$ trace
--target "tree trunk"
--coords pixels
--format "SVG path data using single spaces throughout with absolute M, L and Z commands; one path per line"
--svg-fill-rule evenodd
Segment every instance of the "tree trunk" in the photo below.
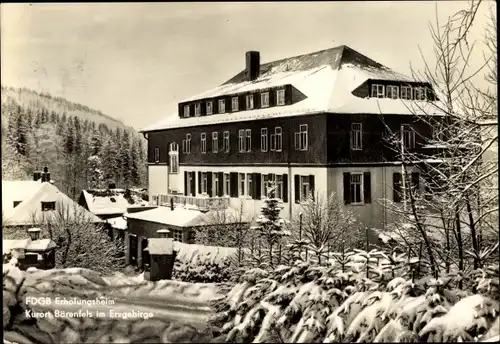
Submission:
M 456 225 L 457 237 L 456 235 L 458 249 L 459 261 L 459 271 L 463 272 L 464 268 L 463 244 L 462 239 L 460 218 L 459 207 L 457 204 L 455 212 Z M 460 281 L 459 284 L 459 288 L 462 289 L 463 285 L 462 281 Z

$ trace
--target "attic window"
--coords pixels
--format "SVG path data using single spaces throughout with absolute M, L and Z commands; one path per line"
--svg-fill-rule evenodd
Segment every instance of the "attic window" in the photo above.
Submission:
M 254 102 L 253 95 L 247 95 L 246 98 L 246 109 L 249 110 L 253 109 L 254 107 Z
M 201 114 L 201 105 L 200 103 L 196 103 L 195 106 L 195 116 L 200 116 Z
M 41 202 L 41 205 L 42 211 L 54 211 L 55 209 L 55 202 Z
M 207 115 L 211 115 L 213 112 L 213 103 L 212 101 L 208 101 L 206 104 L 206 113 Z
M 18 206 L 22 201 L 15 201 L 14 200 L 13 205 L 14 208 Z
M 414 99 L 418 101 L 425 101 L 426 99 L 425 88 L 423 87 L 415 87 L 414 90 Z
M 184 117 L 190 117 L 190 112 L 189 105 L 184 105 Z
M 219 113 L 225 113 L 225 101 L 226 100 L 222 99 L 218 101 L 219 107 Z
M 116 203 L 116 199 L 113 197 L 111 197 L 110 200 L 112 203 Z
M 386 87 L 386 94 L 387 98 L 394 99 L 398 99 L 399 97 L 399 90 L 398 86 L 397 86 L 390 85 Z
M 262 108 L 269 107 L 269 92 L 263 92 L 265 93 L 261 93 L 261 106 Z
M 285 90 L 283 89 L 279 90 L 277 90 L 277 104 L 278 106 L 285 105 Z
M 234 111 L 238 111 L 239 110 L 238 97 L 233 97 L 232 100 L 232 109 L 233 113 Z
M 384 90 L 384 85 L 376 84 L 372 84 L 371 89 L 371 97 L 378 98 L 384 98 L 385 95 Z

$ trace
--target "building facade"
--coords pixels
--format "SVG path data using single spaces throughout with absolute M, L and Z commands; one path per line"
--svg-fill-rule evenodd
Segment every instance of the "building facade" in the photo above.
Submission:
M 297 216 L 308 195 L 325 198 L 332 194 L 355 214 L 365 226 L 381 228 L 393 221 L 384 204 L 385 200 L 401 201 L 398 190 L 401 186 L 401 165 L 398 151 L 401 147 L 416 152 L 425 150 L 423 138 L 432 135 L 432 126 L 426 118 L 439 115 L 432 104 L 436 99 L 429 83 L 416 81 L 389 69 L 346 46 L 342 46 L 322 51 L 263 64 L 257 51 L 246 53 L 246 69 L 222 85 L 178 104 L 178 113 L 155 125 L 141 130 L 148 141 L 149 198 L 156 204 L 167 206 L 172 198 L 203 207 L 215 202 L 237 207 L 243 202 L 243 209 L 249 217 L 259 215 L 269 180 L 276 183 L 276 196 L 283 201 L 282 216 L 286 218 Z M 418 165 L 410 168 L 412 182 L 418 187 L 420 178 Z

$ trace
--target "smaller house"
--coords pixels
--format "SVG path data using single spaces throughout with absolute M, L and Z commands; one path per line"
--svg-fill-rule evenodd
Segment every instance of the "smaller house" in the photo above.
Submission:
M 55 267 L 55 254 L 56 246 L 55 242 L 49 239 L 39 239 L 40 229 L 36 228 L 30 230 L 31 237 L 26 239 L 14 240 L 2 239 L 3 257 L 4 262 L 9 260 L 12 257 L 18 258 L 17 259 L 21 270 L 25 270 L 30 267 L 34 267 L 40 269 L 50 269 Z

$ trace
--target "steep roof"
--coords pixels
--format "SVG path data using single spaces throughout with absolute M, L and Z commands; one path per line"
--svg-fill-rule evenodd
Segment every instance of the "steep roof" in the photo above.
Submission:
M 410 77 L 396 72 L 346 46 L 342 46 L 262 64 L 260 76 L 256 80 L 248 81 L 244 70 L 220 86 L 184 100 L 180 103 L 197 100 L 214 98 L 220 96 L 240 93 L 277 86 L 290 85 L 305 95 L 305 99 L 290 105 L 198 117 L 180 118 L 177 113 L 156 124 L 142 130 L 142 132 L 174 128 L 214 124 L 218 123 L 248 121 L 276 117 L 286 117 L 320 113 L 340 113 L 395 114 L 432 113 L 437 111 L 426 102 L 407 101 L 399 99 L 375 98 L 360 98 L 352 94 L 354 90 L 368 80 L 388 80 L 404 82 L 416 82 Z
M 6 217 L 10 216 L 14 209 L 13 203 L 26 200 L 33 196 L 42 186 L 41 181 L 19 181 L 21 180 L 12 181 L 2 180 L 2 208 L 3 216 Z
M 124 197 L 125 193 L 125 189 L 99 190 L 83 190 L 82 192 L 89 211 L 96 215 L 122 214 L 126 212 L 128 207 L 142 205 L 144 206 L 148 204 L 147 202 L 137 198 L 132 204 Z M 108 196 L 103 194 L 107 192 L 111 193 Z
M 86 210 L 80 206 L 51 183 L 43 182 L 36 192 L 26 199 L 10 212 L 5 218 L 5 223 L 10 226 L 21 225 L 27 225 L 44 223 L 44 221 L 48 221 L 64 212 L 64 216 L 67 221 L 82 220 L 88 221 L 94 223 L 102 222 L 99 218 Z M 56 202 L 56 211 L 42 211 L 41 206 L 41 202 Z

